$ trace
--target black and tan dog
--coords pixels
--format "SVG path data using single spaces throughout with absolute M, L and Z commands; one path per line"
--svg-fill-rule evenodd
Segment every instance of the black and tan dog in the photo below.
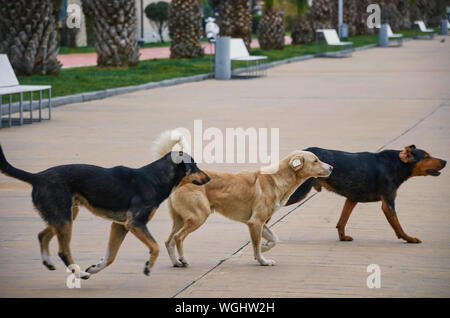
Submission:
M 134 169 L 122 166 L 111 168 L 104 168 L 92 165 L 76 164 L 56 166 L 38 173 L 30 173 L 16 168 L 8 163 L 0 145 L 0 171 L 9 176 L 26 182 L 32 185 L 32 200 L 35 207 L 46 222 L 48 226 L 38 234 L 43 264 L 50 270 L 56 269 L 49 256 L 49 242 L 56 233 L 59 245 L 59 256 L 66 266 L 74 265 L 74 261 L 71 255 L 70 244 L 73 222 L 77 216 L 80 205 L 84 206 L 94 214 L 112 221 L 108 248 L 105 256 L 100 263 L 89 267 L 86 271 L 80 273 L 80 278 L 87 279 L 92 274 L 98 272 L 113 262 L 117 254 L 118 250 L 128 231 L 132 233 L 149 248 L 151 255 L 144 268 L 144 274 L 148 275 L 159 254 L 159 246 L 148 230 L 146 224 L 150 221 L 158 207 L 170 194 L 173 189 L 182 184 L 187 183 L 202 185 L 209 181 L 209 177 L 199 169 L 190 156 L 181 152 L 172 152 L 168 153 L 158 160 L 139 169 Z M 164 143 L 161 147 L 168 148 Z
M 363 152 L 355 153 L 324 149 L 313 147 L 304 150 L 314 153 L 319 159 L 332 165 L 335 169 L 329 178 L 310 178 L 293 193 L 285 205 L 290 205 L 303 200 L 313 187 L 318 191 L 323 187 L 347 198 L 344 205 L 341 215 L 336 227 L 341 241 L 349 241 L 353 240 L 351 236 L 345 235 L 345 226 L 352 211 L 358 202 L 371 202 L 382 201 L 382 209 L 388 221 L 398 238 L 403 239 L 410 243 L 420 243 L 420 239 L 407 235 L 403 230 L 396 215 L 395 202 L 397 190 L 402 183 L 411 177 L 418 176 L 438 176 L 446 164 L 445 160 L 433 158 L 425 151 L 410 145 L 401 151 L 395 150 L 387 150 L 376 153 Z

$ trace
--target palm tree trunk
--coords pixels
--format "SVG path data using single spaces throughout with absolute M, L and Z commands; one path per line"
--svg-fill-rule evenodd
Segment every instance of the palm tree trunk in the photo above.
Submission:
M 93 13 L 94 21 L 94 29 L 96 37 L 97 65 L 101 67 L 121 67 L 134 66 L 139 63 L 139 47 L 136 39 L 137 25 L 135 0 L 88 0 L 87 3 Z
M 248 50 L 249 48 L 250 50 L 252 25 L 251 16 L 251 3 L 247 0 L 220 0 L 218 4 L 218 8 L 220 20 L 220 32 L 221 36 L 228 36 L 234 38 L 243 38 Z
M 202 34 L 201 11 L 200 5 L 198 0 L 172 0 L 169 7 L 169 33 L 171 40 L 171 58 L 190 58 L 202 56 L 204 53 L 200 41 Z
M 19 75 L 30 75 L 34 73 L 43 74 L 57 74 L 62 66 L 56 58 L 59 50 L 55 20 L 53 13 L 53 0 L 17 0 L 13 1 L 5 0 L 0 0 L 0 53 L 7 54 L 16 74 Z
M 285 42 L 285 32 L 282 15 L 273 8 L 266 8 L 260 21 L 258 27 L 258 39 L 261 49 L 265 50 L 274 49 L 283 49 Z

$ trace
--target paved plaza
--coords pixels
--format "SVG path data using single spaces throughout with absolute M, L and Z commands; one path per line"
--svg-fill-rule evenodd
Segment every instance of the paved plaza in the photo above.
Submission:
M 335 227 L 345 199 L 324 189 L 293 212 L 291 207 L 282 208 L 275 213 L 270 222 L 281 242 L 266 255 L 278 263 L 272 267 L 261 267 L 253 258 L 247 227 L 215 214 L 185 241 L 185 254 L 191 265 L 186 268 L 173 268 L 163 245 L 172 227 L 165 201 L 147 227 L 161 246 L 160 256 L 150 277 L 143 276 L 142 270 L 148 255 L 147 248 L 131 234 L 127 236 L 115 262 L 102 272 L 81 283 L 81 289 L 67 289 L 65 265 L 57 258 L 57 240 L 53 239 L 50 248 L 58 270 L 50 272 L 41 264 L 37 235 L 45 226 L 32 206 L 29 185 L 0 174 L 0 297 L 405 297 L 450 297 L 450 169 L 446 168 L 439 177 L 417 177 L 409 180 L 399 189 L 396 204 L 399 219 L 406 232 L 421 239 L 423 244 L 407 244 L 397 239 L 382 212 L 380 203 L 357 204 L 345 231 L 354 238 L 354 242 L 339 242 Z M 215 126 L 223 131 L 228 127 L 280 128 L 280 157 L 294 150 L 313 146 L 350 151 L 376 151 L 380 149 L 400 149 L 412 143 L 439 158 L 450 160 L 450 41 L 440 42 L 441 36 L 432 41 L 422 40 L 407 41 L 402 48 L 376 48 L 353 53 L 353 58 L 318 58 L 271 68 L 265 78 L 224 81 L 210 80 L 119 95 L 105 99 L 54 108 L 52 121 L 0 130 L 0 141 L 8 159 L 13 165 L 34 173 L 55 165 L 74 163 L 87 163 L 108 167 L 119 165 L 139 167 L 152 162 L 151 144 L 161 131 L 178 127 L 193 129 L 194 120 L 202 119 L 204 129 Z M 83 208 L 74 225 L 71 253 L 82 269 L 98 262 L 106 249 L 110 223 L 93 215 Z M 369 289 L 366 285 L 368 264 L 378 264 L 381 270 L 381 289 Z M 232 171 L 260 168 L 257 164 L 201 164 L 199 168 Z

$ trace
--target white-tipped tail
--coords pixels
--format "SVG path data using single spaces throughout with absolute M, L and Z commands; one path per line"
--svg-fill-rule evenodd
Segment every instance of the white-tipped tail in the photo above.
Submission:
M 179 150 L 185 151 L 189 148 L 187 148 L 184 136 L 177 130 L 169 130 L 162 132 L 159 136 L 155 141 L 152 149 L 153 153 L 156 158 L 161 158 L 169 152 Z

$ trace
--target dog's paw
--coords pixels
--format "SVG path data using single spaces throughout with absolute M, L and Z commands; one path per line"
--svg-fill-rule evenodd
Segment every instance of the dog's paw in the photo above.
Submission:
M 146 276 L 149 276 L 151 272 L 151 269 L 149 265 L 149 261 L 148 260 L 145 264 L 145 266 L 143 272 Z
M 43 264 L 47 269 L 52 271 L 56 270 L 56 268 L 54 264 L 50 262 L 46 261 L 43 261 Z
M 189 264 L 185 257 L 183 256 L 182 255 L 179 259 L 179 261 L 182 265 L 182 267 L 187 267 Z
M 177 260 L 177 262 L 176 260 L 173 264 L 173 267 L 185 267 L 185 265 L 181 262 Z
M 99 264 L 95 264 L 90 266 L 84 271 L 90 274 L 94 274 L 99 272 L 100 270 L 100 266 L 97 265 Z
M 85 280 L 89 279 L 91 275 L 90 273 L 83 271 L 82 270 L 79 274 L 79 278 Z
M 273 260 L 269 259 L 265 259 L 261 261 L 260 262 L 261 266 L 273 266 L 277 263 Z
M 422 242 L 419 238 L 413 237 L 409 237 L 406 239 L 407 243 L 422 243 Z
M 345 235 L 339 238 L 341 242 L 342 241 L 353 241 L 353 238 L 351 236 L 347 236 Z

